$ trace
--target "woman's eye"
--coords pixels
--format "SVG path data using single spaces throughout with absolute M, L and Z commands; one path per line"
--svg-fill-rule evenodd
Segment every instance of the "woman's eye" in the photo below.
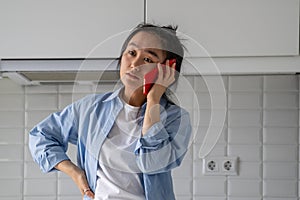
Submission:
M 135 52 L 131 50 L 129 50 L 128 53 L 129 54 L 133 56 L 135 55 Z
M 149 63 L 153 63 L 153 61 L 149 58 L 144 58 L 145 61 Z

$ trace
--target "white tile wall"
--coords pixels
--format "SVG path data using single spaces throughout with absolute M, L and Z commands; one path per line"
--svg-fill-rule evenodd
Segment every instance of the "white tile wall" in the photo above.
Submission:
M 228 135 L 228 155 L 234 155 L 239 157 L 239 176 L 233 177 L 228 177 L 228 199 L 262 199 L 263 197 L 262 177 L 263 173 L 262 166 L 262 150 L 263 106 L 263 92 L 264 76 L 230 76 L 229 78 L 228 91 Z
M 179 84 L 177 90 L 179 102 L 191 113 L 194 131 L 192 141 L 182 166 L 173 171 L 174 183 L 177 199 L 184 200 L 299 200 L 300 196 L 299 189 L 300 174 L 299 135 L 299 75 L 250 75 L 248 76 L 208 76 L 204 77 L 188 76 Z M 91 85 L 51 85 L 22 87 L 7 79 L 1 79 L 0 85 L 0 200 L 80 200 L 81 196 L 75 185 L 65 174 L 57 172 L 46 174 L 42 173 L 32 159 L 28 150 L 28 131 L 38 122 L 49 114 L 63 108 L 70 103 L 88 94 L 112 90 L 115 86 L 111 84 Z M 221 135 L 210 155 L 215 156 L 239 156 L 239 176 L 203 176 L 202 171 L 202 161 L 198 156 L 203 139 L 210 125 L 216 127 L 220 126 Z M 225 104 L 228 110 L 224 124 L 210 123 L 211 109 L 211 104 L 214 99 L 216 112 L 222 112 L 222 104 Z M 71 144 L 68 153 L 71 159 L 75 161 L 76 155 L 76 147 Z M 224 87 L 215 87 L 212 82 L 223 80 Z

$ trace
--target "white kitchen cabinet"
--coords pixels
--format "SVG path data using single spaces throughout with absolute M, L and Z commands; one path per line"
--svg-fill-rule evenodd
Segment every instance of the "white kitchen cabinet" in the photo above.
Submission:
M 185 44 L 189 51 L 187 55 L 191 57 L 197 56 L 204 57 L 251 56 L 275 56 L 298 55 L 299 43 L 299 0 L 201 0 L 168 0 L 164 1 L 156 0 L 148 0 L 146 6 L 147 14 L 146 18 L 148 22 L 155 22 L 163 24 L 177 24 L 182 37 L 186 39 Z
M 101 0 L 90 0 L 86 1 L 76 0 L 53 0 L 49 1 L 33 0 L 19 1 L 21 0 L 0 0 L 0 22 L 1 26 L 0 37 L 0 59 L 9 58 L 79 58 L 98 57 L 105 58 L 118 57 L 123 40 L 127 35 L 129 30 L 139 23 L 144 21 L 144 2 L 140 0 L 111 0 L 107 1 Z

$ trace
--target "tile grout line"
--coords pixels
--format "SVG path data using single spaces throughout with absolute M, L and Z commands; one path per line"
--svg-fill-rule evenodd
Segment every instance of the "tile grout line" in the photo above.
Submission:
M 262 111 L 261 115 L 262 117 L 261 121 L 262 119 L 261 125 L 262 123 L 261 138 L 261 170 L 261 190 L 262 194 L 261 195 L 262 199 L 264 199 L 264 189 L 265 191 L 264 184 L 264 178 L 263 180 L 264 174 L 264 156 L 264 118 L 265 106 L 264 108 L 265 102 L 264 103 L 265 99 L 264 97 L 265 93 L 265 77 L 263 74 L 262 79 L 262 88 L 261 92 L 262 98 L 261 96 L 262 102 Z
M 192 172 L 193 170 L 192 175 L 192 182 L 191 195 L 192 199 L 194 199 L 194 195 L 195 191 L 194 192 L 195 186 L 195 180 L 194 180 L 196 175 L 195 172 L 196 172 L 195 159 L 194 161 L 195 155 L 198 155 L 198 150 L 194 150 L 196 149 L 195 146 L 194 142 L 192 142 L 192 149 L 193 147 L 192 154 Z M 197 76 L 193 76 L 193 92 L 196 93 L 194 90 L 195 90 L 196 86 L 196 80 Z M 193 98 L 193 107 L 194 109 L 195 105 L 195 104 L 198 100 L 197 94 L 196 97 Z M 192 114 L 194 119 L 195 117 L 195 110 L 193 109 L 193 113 Z M 194 129 L 197 130 L 197 128 L 195 129 L 194 123 L 193 125 Z M 197 159 L 199 159 L 199 156 L 197 156 Z M 197 133 L 193 133 L 196 134 L 197 136 Z M 199 171 L 201 171 L 200 169 Z M 203 160 L 202 161 L 203 163 Z
M 261 170 L 261 190 L 262 194 L 261 195 L 262 199 L 264 199 L 264 189 L 265 191 L 264 184 L 264 151 L 264 132 L 265 123 L 264 125 L 265 109 L 265 83 L 266 79 L 265 75 L 263 76 L 262 77 L 262 97 L 261 95 L 262 103 L 262 107 L 261 118 L 262 122 L 261 139 L 261 168 L 260 166 Z
M 189 148 L 192 148 L 191 155 L 192 174 L 191 191 L 190 189 L 191 194 L 190 195 L 193 200 L 194 198 L 194 186 L 195 182 L 194 184 L 195 171 L 196 169 L 194 159 L 195 151 L 194 153 L 195 149 L 195 144 L 193 140 L 195 138 L 192 138 L 191 147 Z M 195 77 L 192 77 L 192 86 L 194 90 L 195 87 Z M 195 131 L 195 127 L 193 123 L 193 130 L 192 135 L 197 134 L 193 131 Z M 195 96 L 193 99 L 193 108 L 195 107 Z M 194 112 L 194 109 L 193 109 L 192 113 L 193 119 L 195 114 Z
M 298 168 L 297 173 L 297 196 L 298 198 L 296 199 L 299 199 L 299 144 L 300 146 L 299 142 L 299 138 L 300 122 L 300 90 L 299 85 L 300 87 L 300 82 L 299 75 L 297 75 L 298 92 L 298 138 L 297 153 L 297 160 L 298 160 L 297 164 Z
M 229 136 L 228 132 L 229 134 L 228 128 L 229 130 L 229 112 L 228 114 L 229 110 L 229 84 L 230 76 L 228 76 L 230 75 L 226 76 L 226 88 L 225 86 L 226 90 L 225 92 L 226 96 L 226 153 L 228 157 L 229 154 Z M 230 199 L 229 198 L 229 189 L 228 184 L 229 186 L 229 179 L 228 181 L 229 176 L 227 176 L 226 179 L 226 200 Z
M 23 95 L 24 97 L 23 102 L 24 100 L 23 104 L 24 108 L 23 106 L 24 111 L 23 116 L 24 117 L 23 124 L 24 128 L 23 126 L 23 132 L 24 136 L 23 141 L 23 164 L 22 162 L 23 167 L 23 171 L 22 188 L 22 198 L 20 199 L 24 200 L 25 192 L 25 164 L 26 164 L 25 162 L 26 142 L 25 143 L 26 139 L 26 134 L 25 136 L 26 130 L 26 103 L 27 97 L 26 92 L 26 88 L 25 86 L 21 86 L 23 87 Z
M 59 102 L 59 93 L 60 87 L 59 83 L 56 87 L 56 95 L 57 95 L 56 97 L 57 105 L 56 109 L 59 110 L 60 107 Z M 56 200 L 60 199 L 59 198 L 58 189 L 59 191 L 59 183 L 58 176 L 58 172 L 56 172 Z
M 192 153 L 191 157 L 192 161 L 191 160 L 192 164 L 192 181 L 191 196 L 193 200 L 194 198 L 194 181 L 195 173 L 194 175 L 195 170 L 194 157 L 194 153 L 195 149 L 194 145 L 194 141 L 192 141 L 191 145 L 193 149 L 192 148 Z M 193 77 L 193 88 L 195 88 L 195 77 Z M 195 98 L 193 98 L 193 107 L 195 106 Z M 194 110 L 193 108 L 193 114 L 192 112 L 193 119 L 194 117 Z M 195 129 L 194 125 L 193 124 L 193 129 Z M 192 135 L 194 134 L 196 133 L 192 133 Z

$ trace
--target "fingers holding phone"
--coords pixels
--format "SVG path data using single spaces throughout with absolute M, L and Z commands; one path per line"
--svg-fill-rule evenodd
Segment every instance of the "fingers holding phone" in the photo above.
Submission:
M 144 82 L 143 91 L 144 95 L 148 95 L 148 94 L 150 90 L 153 86 L 154 84 L 157 86 L 164 87 L 164 92 L 167 87 L 172 84 L 175 80 L 175 71 L 176 63 L 176 59 L 170 59 L 172 60 L 167 60 L 165 64 L 160 64 L 159 62 L 156 68 L 155 68 L 151 71 L 147 73 L 144 77 Z
M 175 80 L 175 72 L 176 63 L 175 61 L 177 60 L 173 59 L 172 60 L 168 60 L 167 59 L 166 64 L 163 69 L 163 78 L 166 79 L 171 79 L 169 78 L 173 79 L 174 77 L 174 80 L 172 82 L 176 81 Z
M 156 79 L 155 84 L 158 84 L 166 87 L 166 88 L 170 85 L 175 81 L 175 69 L 172 67 L 175 67 L 176 63 L 173 63 L 168 60 L 166 61 L 166 65 L 158 64 L 158 70 L 157 81 Z

